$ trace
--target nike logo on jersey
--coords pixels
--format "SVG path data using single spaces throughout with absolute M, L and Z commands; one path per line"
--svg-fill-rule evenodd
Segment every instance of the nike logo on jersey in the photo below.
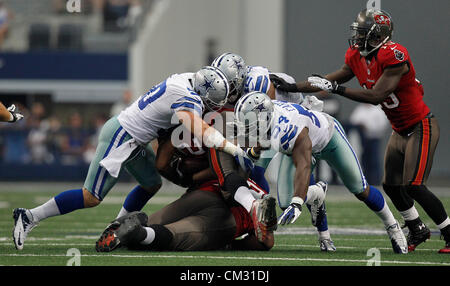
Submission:
M 390 47 L 391 50 L 393 50 L 397 48 L 397 46 L 393 46 L 395 47 Z

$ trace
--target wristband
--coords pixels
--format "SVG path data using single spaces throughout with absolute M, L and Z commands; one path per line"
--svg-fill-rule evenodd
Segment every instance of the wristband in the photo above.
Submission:
M 344 95 L 346 88 L 346 87 L 339 85 L 337 85 L 335 90 L 332 92 L 340 95 Z
M 301 205 L 299 206 L 303 205 L 304 201 L 304 200 L 299 197 L 296 196 L 292 198 L 291 203 L 291 204 L 293 203 Z

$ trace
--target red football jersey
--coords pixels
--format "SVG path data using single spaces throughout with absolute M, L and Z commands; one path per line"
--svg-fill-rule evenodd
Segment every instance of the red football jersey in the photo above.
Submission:
M 415 77 L 415 70 L 412 63 L 406 48 L 399 44 L 390 41 L 379 48 L 376 55 L 369 60 L 361 56 L 358 50 L 350 48 L 347 51 L 345 57 L 345 63 L 349 66 L 363 88 L 371 89 L 377 82 L 386 67 L 393 66 L 406 62 L 409 67 L 409 72 L 402 76 L 394 92 L 388 96 L 386 100 L 382 102 L 381 106 L 395 131 L 400 132 L 412 126 L 422 120 L 430 111 L 428 107 L 423 100 L 423 88 L 420 82 Z

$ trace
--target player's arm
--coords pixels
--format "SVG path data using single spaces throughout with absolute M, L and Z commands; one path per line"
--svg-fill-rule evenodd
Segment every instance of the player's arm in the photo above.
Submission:
M 250 234 L 244 238 L 239 240 L 233 240 L 231 244 L 231 249 L 234 250 L 269 250 L 273 247 L 274 243 L 274 236 L 272 231 L 268 232 L 266 237 L 264 241 L 260 242 L 256 237 L 254 234 Z
M 310 79 L 313 85 L 317 86 L 324 90 L 335 93 L 355 101 L 377 105 L 383 102 L 390 94 L 394 92 L 402 76 L 409 71 L 407 64 L 401 64 L 403 65 L 385 68 L 381 76 L 372 89 L 359 89 L 344 87 L 338 84 L 335 84 L 331 82 L 326 82 L 320 79 L 321 78 Z
M 321 91 L 322 89 L 311 85 L 311 83 L 307 81 L 303 81 L 291 84 L 288 83 L 281 78 L 271 75 L 271 80 L 275 88 L 289 92 L 297 92 L 312 93 Z M 354 75 L 350 67 L 345 63 L 341 68 L 331 73 L 326 75 L 325 78 L 331 82 L 336 82 L 340 84 L 350 81 L 354 76 Z
M 220 151 L 223 151 L 233 156 L 240 155 L 246 157 L 245 153 L 243 150 L 224 138 L 222 134 L 214 128 L 208 125 L 204 120 L 194 113 L 189 111 L 184 110 L 176 112 L 176 113 L 180 121 L 191 133 L 208 147 L 214 148 Z
M 311 172 L 311 168 L 312 144 L 308 134 L 308 129 L 304 128 L 297 138 L 292 153 L 293 162 L 296 168 L 294 179 L 294 194 L 289 207 L 284 210 L 283 214 L 279 217 L 278 224 L 282 225 L 296 222 L 302 211 L 302 206 L 305 200 L 308 188 Z

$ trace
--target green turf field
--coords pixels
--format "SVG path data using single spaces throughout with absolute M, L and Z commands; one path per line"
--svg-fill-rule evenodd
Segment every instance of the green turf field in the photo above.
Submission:
M 152 265 L 165 266 L 169 265 L 186 266 L 276 266 L 323 265 L 327 266 L 344 265 L 362 266 L 373 263 L 376 258 L 373 253 L 379 253 L 380 264 L 384 266 L 393 265 L 414 266 L 450 266 L 450 255 L 436 253 L 445 244 L 439 237 L 436 227 L 418 206 L 418 209 L 424 221 L 434 231 L 431 239 L 419 247 L 415 252 L 404 255 L 397 255 L 392 252 L 390 243 L 378 218 L 363 204 L 350 195 L 341 191 L 333 193 L 333 185 L 329 190 L 327 200 L 328 219 L 331 234 L 337 248 L 335 253 L 320 253 L 317 241 L 317 236 L 310 224 L 310 216 L 308 212 L 303 212 L 299 220 L 291 227 L 280 227 L 275 234 L 276 243 L 273 249 L 267 252 L 257 251 L 159 252 L 134 252 L 122 249 L 109 253 L 97 253 L 94 248 L 96 240 L 108 222 L 112 220 L 119 210 L 126 194 L 127 186 L 118 191 L 113 190 L 101 205 L 95 208 L 76 211 L 70 214 L 45 220 L 31 232 L 22 251 L 17 251 L 14 247 L 11 236 L 13 224 L 12 209 L 16 207 L 30 208 L 42 203 L 65 189 L 61 189 L 61 184 L 56 186 L 41 184 L 17 185 L 9 184 L 0 188 L 0 265 L 43 265 L 62 266 L 75 263 L 74 253 L 80 253 L 79 261 L 82 266 L 111 265 Z M 179 193 L 162 189 L 143 210 L 149 214 L 176 198 Z M 446 208 L 450 211 L 450 196 L 439 195 Z M 395 216 L 399 219 L 399 215 L 394 211 Z M 393 206 L 389 203 L 392 211 Z

